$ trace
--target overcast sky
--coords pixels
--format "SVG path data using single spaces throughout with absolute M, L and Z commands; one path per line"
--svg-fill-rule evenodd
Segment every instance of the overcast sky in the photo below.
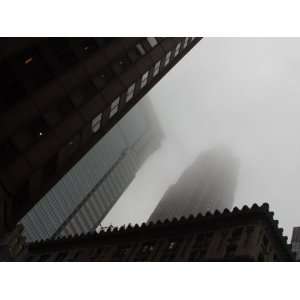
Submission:
M 240 171 L 235 198 L 235 205 L 241 207 L 245 204 L 268 202 L 286 235 L 290 235 L 293 226 L 300 225 L 300 140 L 299 136 L 300 122 L 300 39 L 230 38 L 205 38 L 150 91 L 149 95 L 166 136 L 161 148 L 152 155 L 138 172 L 135 179 L 102 223 L 117 225 L 145 222 L 171 183 L 175 183 L 180 174 L 193 160 L 201 152 L 220 143 L 230 146 L 235 154 L 240 160 Z

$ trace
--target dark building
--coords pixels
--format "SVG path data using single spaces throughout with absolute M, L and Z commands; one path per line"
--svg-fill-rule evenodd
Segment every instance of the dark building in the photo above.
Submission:
M 134 107 L 69 171 L 21 220 L 25 228 L 24 232 L 27 242 L 41 239 L 85 233 L 95 230 L 106 215 L 135 177 L 136 173 L 148 156 L 158 149 L 163 135 L 150 100 L 147 96 Z
M 170 187 L 151 215 L 149 221 L 155 222 L 159 220 L 171 219 L 175 217 L 188 216 L 191 214 L 205 213 L 208 211 L 223 210 L 226 208 L 231 209 L 234 201 L 234 194 L 237 180 L 238 166 L 238 161 L 226 147 L 217 147 L 203 153 L 194 161 L 190 167 L 186 169 L 177 182 L 177 183 Z
M 13 229 L 15 225 L 74 165 L 107 132 L 186 54 L 198 43 L 201 38 L 151 38 L 0 38 L 0 45 L 0 156 L 0 234 Z
M 296 255 L 296 260 L 299 261 L 300 261 L 300 227 L 294 227 L 293 230 L 292 238 L 291 242 L 292 246 L 292 250 Z
M 200 214 L 194 217 L 175 219 L 162 222 L 144 224 L 140 226 L 115 228 L 110 230 L 68 238 L 31 243 L 27 245 L 26 256 L 19 259 L 29 261 L 294 261 L 294 256 L 291 250 L 291 245 L 287 245 L 287 237 L 284 237 L 282 228 L 278 228 L 278 221 L 273 219 L 273 213 L 269 211 L 269 207 L 267 203 L 259 207 L 255 204 L 249 209 L 246 205 L 241 209 L 234 208 L 231 212 L 226 208 L 222 214 L 217 210 L 214 214 L 208 213 L 204 216 Z

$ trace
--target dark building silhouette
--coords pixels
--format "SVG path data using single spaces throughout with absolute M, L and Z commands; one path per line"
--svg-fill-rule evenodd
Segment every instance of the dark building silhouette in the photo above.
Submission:
M 150 100 L 146 97 L 130 110 L 59 182 L 20 220 L 25 227 L 24 232 L 27 242 L 47 238 L 85 233 L 95 230 L 106 215 L 135 177 L 136 173 L 148 156 L 158 149 L 163 135 Z
M 294 227 L 293 230 L 292 238 L 291 242 L 292 246 L 292 250 L 296 255 L 296 260 L 299 261 L 300 261 L 300 227 Z
M 273 213 L 269 211 L 268 203 L 259 207 L 255 204 L 249 209 L 246 205 L 241 209 L 234 208 L 231 212 L 226 208 L 222 214 L 217 210 L 214 214 L 208 213 L 204 216 L 199 214 L 195 217 L 167 220 L 163 222 L 144 224 L 140 226 L 115 228 L 97 233 L 84 234 L 80 236 L 31 243 L 26 246 L 26 254 L 18 260 L 35 261 L 294 261 L 294 256 L 291 250 L 291 245 L 287 245 L 287 237 L 284 237 L 282 228 L 278 228 L 278 221 L 273 219 Z
M 238 161 L 226 147 L 217 147 L 199 155 L 189 168 L 187 168 L 176 183 L 168 189 L 164 196 L 149 218 L 149 221 L 155 222 L 159 220 L 171 219 L 174 217 L 189 216 L 190 214 L 205 213 L 208 211 L 223 210 L 226 208 L 230 209 L 233 205 L 238 171 Z
M 66 173 L 96 143 L 178 62 L 198 43 L 201 38 L 148 38 L 0 38 L 0 45 L 0 214 L 0 234 L 13 229 L 15 225 Z

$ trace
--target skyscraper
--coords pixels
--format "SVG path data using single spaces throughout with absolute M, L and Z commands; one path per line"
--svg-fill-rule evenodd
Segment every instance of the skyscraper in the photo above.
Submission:
M 208 211 L 223 210 L 226 208 L 230 209 L 234 201 L 234 195 L 236 184 L 238 167 L 238 163 L 229 150 L 224 147 L 217 147 L 207 151 L 199 156 L 193 164 L 187 169 L 183 173 L 175 185 L 171 186 L 167 191 L 162 199 L 151 215 L 149 221 L 155 222 L 159 220 L 170 219 L 177 217 L 193 215 L 200 213 L 205 213 Z
M 83 157 L 20 221 L 25 226 L 24 235 L 28 241 L 85 233 L 92 231 L 96 228 L 134 178 L 137 171 L 148 156 L 158 149 L 163 135 L 150 101 L 146 96 L 129 112 Z
M 292 246 L 292 251 L 296 253 L 296 260 L 299 261 L 300 259 L 300 227 L 294 227 L 293 230 L 292 238 L 291 242 Z
M 0 234 L 13 229 L 15 225 L 79 160 L 94 145 L 178 62 L 199 42 L 200 38 L 162 38 L 0 38 L 0 45 L 0 205 Z

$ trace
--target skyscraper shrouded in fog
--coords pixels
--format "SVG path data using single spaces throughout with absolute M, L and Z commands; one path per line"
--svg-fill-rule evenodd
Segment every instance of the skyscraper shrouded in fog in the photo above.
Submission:
M 222 211 L 226 208 L 230 209 L 233 205 L 234 201 L 234 194 L 236 186 L 238 170 L 238 161 L 226 147 L 220 146 L 209 150 L 199 155 L 189 168 L 187 168 L 176 183 L 169 188 L 160 202 L 151 215 L 149 221 L 155 222 L 159 220 L 178 218 L 184 216 L 186 217 L 192 214 L 205 213 L 208 211 L 212 212 L 216 210 Z
M 294 227 L 293 230 L 291 242 L 292 246 L 292 251 L 296 253 L 296 260 L 299 261 L 300 261 L 300 227 L 298 226 L 299 227 Z
M 0 38 L 0 45 L 0 176 L 0 234 L 11 231 L 17 223 L 124 115 L 171 69 L 198 43 L 201 38 L 157 38 L 153 37 L 129 38 L 90 38 Z
M 163 135 L 150 101 L 146 96 L 129 112 L 83 157 L 20 221 L 24 226 L 24 234 L 28 242 L 36 240 L 86 233 L 92 231 L 96 228 L 132 181 L 136 173 L 148 156 L 158 149 Z

